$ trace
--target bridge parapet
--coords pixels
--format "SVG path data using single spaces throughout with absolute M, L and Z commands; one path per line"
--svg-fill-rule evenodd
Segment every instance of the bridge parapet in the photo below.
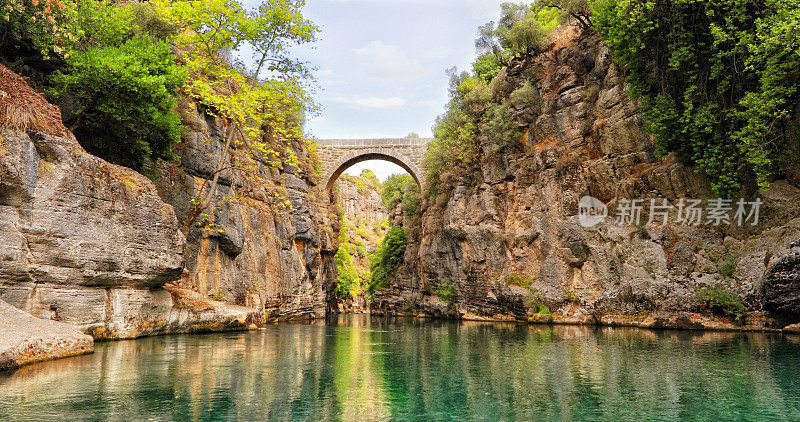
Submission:
M 316 141 L 322 166 L 322 178 L 325 188 L 330 189 L 341 173 L 349 167 L 359 162 L 374 159 L 392 162 L 404 168 L 420 185 L 424 178 L 422 162 L 429 143 L 434 138 L 381 138 L 377 139 L 324 139 Z

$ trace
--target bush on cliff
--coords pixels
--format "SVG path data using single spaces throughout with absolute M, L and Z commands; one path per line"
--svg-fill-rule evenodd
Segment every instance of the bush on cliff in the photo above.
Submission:
M 183 82 L 186 74 L 175 63 L 169 45 L 162 41 L 153 41 L 150 37 L 136 36 L 119 46 L 91 47 L 84 51 L 77 51 L 67 60 L 68 70 L 56 72 L 52 79 L 53 86 L 48 92 L 51 97 L 61 100 L 66 100 L 72 105 L 74 117 L 66 122 L 87 151 L 112 162 L 139 170 L 148 158 L 173 159 L 172 146 L 179 141 L 181 129 L 180 117 L 172 111 L 176 104 L 175 97 L 176 90 Z
M 727 316 L 739 319 L 744 315 L 746 308 L 742 302 L 741 298 L 725 289 L 719 288 L 702 287 L 696 291 L 695 297 L 697 301 L 704 303 L 707 308 L 720 315 Z
M 795 0 L 760 0 L 756 1 L 724 0 L 692 1 L 670 0 L 651 2 L 596 0 L 593 4 L 594 12 L 593 21 L 609 45 L 615 58 L 626 70 L 628 82 L 641 107 L 660 153 L 674 152 L 682 162 L 696 165 L 709 179 L 717 194 L 731 196 L 755 181 L 758 187 L 766 189 L 780 167 L 781 160 L 787 158 L 787 141 L 797 137 L 792 123 L 800 107 L 800 53 L 800 8 Z
M 402 228 L 393 226 L 389 229 L 377 251 L 370 258 L 371 277 L 368 283 L 368 292 L 372 293 L 387 286 L 390 277 L 404 261 L 404 256 L 408 240 L 408 232 Z
M 419 217 L 421 211 L 420 208 L 420 203 L 421 205 L 419 186 L 410 174 L 395 174 L 389 176 L 383 185 L 382 201 L 387 210 L 392 210 L 400 203 L 402 203 L 402 213 L 412 221 Z

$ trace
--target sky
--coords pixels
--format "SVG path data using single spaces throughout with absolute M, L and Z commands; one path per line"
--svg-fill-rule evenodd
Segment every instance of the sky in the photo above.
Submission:
M 308 0 L 303 14 L 320 27 L 319 40 L 312 46 L 303 46 L 295 49 L 296 56 L 316 67 L 317 92 L 313 95 L 322 108 L 318 116 L 309 117 L 305 131 L 318 139 L 403 137 L 412 132 L 430 138 L 436 116 L 442 113 L 448 100 L 446 70 L 454 66 L 461 70 L 468 69 L 475 56 L 474 42 L 478 26 L 498 18 L 501 0 Z M 346 172 L 359 175 L 363 168 L 371 168 L 382 181 L 390 174 L 404 172 L 399 166 L 382 161 L 358 163 Z

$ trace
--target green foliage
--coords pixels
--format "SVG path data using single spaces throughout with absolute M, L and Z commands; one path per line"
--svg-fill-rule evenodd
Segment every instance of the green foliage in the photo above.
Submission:
M 552 30 L 555 26 L 569 22 L 571 19 L 585 29 L 592 27 L 592 22 L 591 18 L 592 12 L 587 0 L 550 0 L 543 2 L 538 2 L 534 3 L 533 7 L 536 12 L 536 16 L 545 29 Z
M 354 264 L 353 259 L 353 253 L 352 246 L 348 243 L 340 244 L 339 248 L 334 256 L 334 258 L 337 268 L 337 285 L 335 291 L 336 296 L 342 299 L 352 297 L 357 297 L 360 291 L 361 281 L 358 275 L 357 269 Z
M 531 56 L 539 52 L 546 46 L 556 13 L 552 11 L 537 11 L 524 4 L 502 3 L 501 16 L 497 23 L 491 22 L 479 27 L 479 36 L 474 43 L 479 54 L 472 66 L 472 73 L 464 72 L 459 73 L 454 69 L 447 70 L 450 77 L 450 100 L 443 115 L 437 117 L 433 132 L 435 139 L 429 145 L 424 160 L 427 171 L 426 188 L 428 197 L 435 198 L 448 183 L 442 183 L 445 178 L 472 173 L 480 161 L 482 150 L 478 140 L 479 135 L 485 135 L 491 140 L 487 153 L 495 154 L 512 145 L 520 138 L 521 132 L 514 122 L 509 104 L 495 103 L 488 85 L 499 73 L 503 66 L 507 66 L 516 58 Z M 527 104 L 537 104 L 537 96 L 531 84 L 527 84 L 514 91 L 512 105 L 518 107 Z
M 358 225 L 355 230 L 355 233 L 359 236 L 363 238 L 367 238 L 371 236 L 370 230 L 364 225 Z
M 371 170 L 367 169 L 363 169 L 359 177 L 364 180 L 367 185 L 380 194 L 382 191 L 382 185 L 375 174 Z
M 737 263 L 735 257 L 731 256 L 726 250 L 726 252 L 717 264 L 717 272 L 721 275 L 726 278 L 731 278 L 736 270 Z
M 508 65 L 510 59 L 522 56 L 530 56 L 542 50 L 546 44 L 550 30 L 543 26 L 541 20 L 537 18 L 537 13 L 528 4 L 502 3 L 501 8 L 501 14 L 496 26 L 493 21 L 479 27 L 479 37 L 475 40 L 475 45 L 481 55 L 492 54 L 498 62 L 504 65 Z
M 420 137 L 417 133 L 413 132 L 410 132 L 407 136 L 406 134 L 406 138 L 413 139 L 420 138 Z
M 537 106 L 542 100 L 529 80 L 526 80 L 523 85 L 512 92 L 509 97 L 509 101 L 512 106 L 518 109 L 528 106 Z
M 483 117 L 484 122 L 483 127 L 483 133 L 489 137 L 491 145 L 490 153 L 497 154 L 518 142 L 521 138 L 522 132 L 518 125 L 513 121 L 511 110 L 506 104 L 494 104 L 486 112 Z
M 636 225 L 635 233 L 639 238 L 644 239 L 646 239 L 650 237 L 649 232 L 644 221 L 642 221 L 642 222 Z
M 417 183 L 410 174 L 395 174 L 388 177 L 383 186 L 382 201 L 387 210 L 393 210 L 398 204 L 402 202 L 402 211 L 405 217 L 412 222 L 420 216 L 421 208 L 421 201 L 419 187 Z
M 455 284 L 448 280 L 442 280 L 437 286 L 435 290 L 436 295 L 442 300 L 446 302 L 451 303 L 455 302 L 457 298 L 457 290 Z
M 746 309 L 740 297 L 723 288 L 717 288 L 703 287 L 696 290 L 695 299 L 703 303 L 714 312 L 720 315 L 729 316 L 738 319 L 742 318 Z
M 51 1 L 45 0 L 7 0 L 0 8 L 0 37 L 0 50 L 5 58 L 24 56 L 32 52 L 47 60 L 54 55 L 66 53 L 80 37 L 79 17 L 77 3 L 72 0 Z
M 754 182 L 764 190 L 778 171 L 778 165 L 791 132 L 791 123 L 800 102 L 797 82 L 800 78 L 800 11 L 795 0 L 711 0 L 707 1 L 669 0 L 653 2 L 597 0 L 592 3 L 594 11 L 593 22 L 608 43 L 614 56 L 625 68 L 632 93 L 640 98 L 640 105 L 646 117 L 649 131 L 653 134 L 659 154 L 674 152 L 680 160 L 696 166 L 708 177 L 716 193 L 728 197 L 736 195 L 744 185 Z
M 539 277 L 535 276 L 523 276 L 517 273 L 513 272 L 504 278 L 505 285 L 515 285 L 526 289 L 531 290 L 532 283 Z
M 300 116 L 316 107 L 302 85 L 310 73 L 305 64 L 291 58 L 288 53 L 293 46 L 315 41 L 318 28 L 305 19 L 300 12 L 304 0 L 266 0 L 257 9 L 248 11 L 238 0 L 153 0 L 156 9 L 166 22 L 176 27 L 176 33 L 172 39 L 176 47 L 180 50 L 189 74 L 184 91 L 210 110 L 224 116 L 236 129 L 224 134 L 226 145 L 232 143 L 242 146 L 250 159 L 240 164 L 243 168 L 245 177 L 256 177 L 259 164 L 265 164 L 275 167 L 287 165 L 297 166 L 299 160 L 290 145 L 294 141 L 307 141 L 302 132 Z M 254 59 L 249 66 L 231 59 L 231 51 L 252 52 Z M 225 157 L 219 157 L 217 168 L 223 163 Z
M 579 297 L 574 291 L 570 290 L 566 290 L 565 289 L 564 294 L 568 302 L 576 304 L 580 304 L 580 302 L 581 302 Z
M 471 76 L 467 72 L 457 73 L 454 69 L 450 69 L 450 100 L 444 115 L 437 117 L 434 129 L 434 140 L 429 144 L 423 163 L 427 171 L 427 183 L 428 195 L 433 197 L 438 194 L 440 187 L 440 177 L 447 171 L 466 171 L 477 164 L 479 155 L 479 146 L 476 140 L 480 116 L 492 99 L 485 81 L 477 77 Z
M 84 51 L 77 51 L 67 59 L 68 71 L 55 73 L 52 79 L 52 87 L 48 92 L 53 99 L 69 99 L 75 109 L 75 116 L 70 123 L 82 145 L 91 153 L 115 163 L 138 169 L 150 158 L 173 159 L 171 147 L 179 141 L 181 128 L 179 116 L 174 111 L 176 90 L 184 82 L 185 74 L 175 63 L 168 44 L 162 41 L 156 41 L 144 36 L 136 36 L 118 46 L 91 47 Z M 116 35 L 106 33 L 102 36 L 116 39 Z
M 403 262 L 406 248 L 408 241 L 408 232 L 402 228 L 392 226 L 389 230 L 377 250 L 370 258 L 370 263 L 371 277 L 368 283 L 368 291 L 372 293 L 387 286 L 389 282 L 389 278 Z
M 530 296 L 526 300 L 526 307 L 531 310 L 532 310 L 534 314 L 543 314 L 550 315 L 551 313 L 550 309 L 540 300 L 541 292 L 532 290 Z
M 491 53 L 484 53 L 476 59 L 472 66 L 473 73 L 487 83 L 490 83 L 503 67 L 497 56 Z

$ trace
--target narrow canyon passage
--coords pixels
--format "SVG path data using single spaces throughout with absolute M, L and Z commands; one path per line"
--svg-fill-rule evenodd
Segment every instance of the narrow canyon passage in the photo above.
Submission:
M 337 269 L 336 283 L 329 295 L 329 313 L 359 313 L 368 312 L 374 299 L 375 292 L 387 286 L 396 269 L 404 262 L 409 239 L 416 234 L 420 216 L 420 191 L 416 180 L 408 173 L 392 173 L 381 182 L 371 169 L 365 168 L 357 175 L 342 173 L 332 185 L 332 196 L 339 219 L 338 248 L 334 257 Z M 373 165 L 380 165 L 380 162 L 372 161 Z

